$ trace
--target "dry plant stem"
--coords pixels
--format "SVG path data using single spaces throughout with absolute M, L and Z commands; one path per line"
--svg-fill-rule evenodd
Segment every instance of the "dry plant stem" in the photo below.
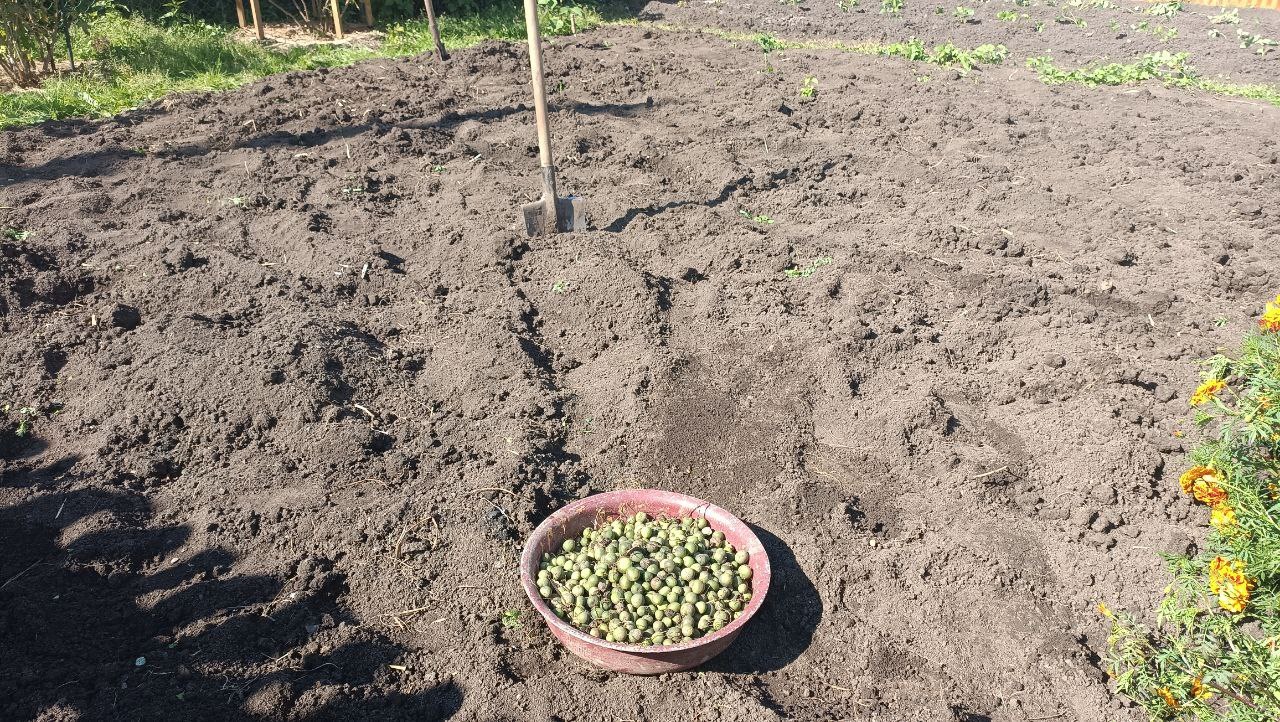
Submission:
M 480 487 L 482 488 L 473 489 L 468 493 L 495 492 L 506 493 L 518 498 L 520 496 L 515 492 L 510 490 L 494 487 Z
M 973 477 L 971 478 L 975 480 L 984 478 L 998 474 L 1002 472 L 1008 471 L 1009 467 L 1007 465 L 998 469 L 988 472 Z
M 15 581 L 40 564 L 44 560 L 39 560 L 6 581 L 2 584 L 0 584 L 0 591 L 10 584 Z

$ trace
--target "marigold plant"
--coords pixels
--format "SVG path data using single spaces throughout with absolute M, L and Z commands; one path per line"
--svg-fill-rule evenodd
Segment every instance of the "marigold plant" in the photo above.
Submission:
M 1153 720 L 1199 720 L 1221 722 L 1273 722 L 1280 719 L 1280 299 L 1277 295 L 1259 318 L 1258 331 L 1245 337 L 1238 355 L 1219 354 L 1206 361 L 1202 381 L 1190 399 L 1196 423 L 1213 432 L 1193 451 L 1179 480 L 1180 490 L 1207 506 L 1208 534 L 1198 556 L 1166 555 L 1173 579 L 1151 625 L 1131 613 L 1117 612 L 1100 603 L 1099 611 L 1112 622 L 1106 660 L 1117 689 L 1141 705 Z

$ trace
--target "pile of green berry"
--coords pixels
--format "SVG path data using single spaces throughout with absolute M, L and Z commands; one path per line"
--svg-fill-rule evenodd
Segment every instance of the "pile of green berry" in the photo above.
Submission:
M 604 521 L 593 528 L 584 529 L 579 537 L 564 540 L 560 554 L 544 553 L 537 577 L 538 591 L 560 618 L 596 638 L 645 646 L 682 643 L 721 629 L 742 614 L 752 596 L 749 556 L 745 550 L 736 550 L 722 532 L 713 530 L 704 517 L 653 518 L 641 511 L 632 516 Z

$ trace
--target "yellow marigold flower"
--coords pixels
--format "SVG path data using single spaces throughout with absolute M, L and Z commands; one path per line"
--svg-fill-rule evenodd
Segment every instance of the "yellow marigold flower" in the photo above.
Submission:
M 1208 699 L 1214 695 L 1208 686 L 1203 684 L 1202 677 L 1196 677 L 1191 680 L 1190 689 L 1193 697 L 1200 699 Z
M 1223 530 L 1235 524 L 1236 520 L 1236 515 L 1229 505 L 1224 502 L 1218 504 L 1212 508 L 1210 523 L 1219 530 Z
M 1228 612 L 1241 613 L 1247 605 L 1254 582 L 1245 576 L 1243 563 L 1238 560 L 1229 560 L 1219 556 L 1211 560 L 1209 570 L 1209 585 L 1211 593 L 1216 595 L 1219 605 Z
M 1190 494 L 1197 500 L 1210 506 L 1215 506 L 1225 501 L 1227 497 L 1226 491 L 1220 486 L 1221 478 L 1218 472 L 1210 467 L 1200 466 L 1195 466 L 1182 474 L 1180 478 L 1180 485 L 1183 492 Z
M 1111 609 L 1103 602 L 1099 602 L 1097 605 L 1097 609 L 1100 614 L 1109 619 L 1114 619 L 1114 615 Z
M 1280 332 L 1280 295 L 1278 295 L 1275 301 L 1266 303 L 1266 308 L 1259 320 L 1259 325 L 1262 331 Z
M 1226 383 L 1219 379 L 1211 379 L 1199 385 L 1189 400 L 1190 405 L 1195 406 L 1201 405 L 1208 402 L 1224 389 L 1226 388 Z
M 1156 690 L 1156 692 L 1161 698 L 1167 706 L 1174 710 L 1178 710 L 1181 706 L 1167 687 L 1161 687 Z

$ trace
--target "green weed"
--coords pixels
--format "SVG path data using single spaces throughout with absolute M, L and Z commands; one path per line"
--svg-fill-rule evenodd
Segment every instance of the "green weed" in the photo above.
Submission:
M 1015 11 L 999 11 L 996 15 L 997 20 L 1007 22 L 1015 22 L 1018 18 L 1018 13 Z
M 816 98 L 818 91 L 818 85 L 816 77 L 808 74 L 805 78 L 800 89 L 799 94 L 803 99 L 810 100 Z
M 975 14 L 973 9 L 965 6 L 957 6 L 953 13 L 953 17 L 963 23 L 970 23 Z
M 564 294 L 570 290 L 570 283 L 565 280 L 557 280 L 551 287 L 551 292 L 558 294 Z
M 25 240 L 31 236 L 31 232 L 24 229 L 10 228 L 6 228 L 3 235 L 8 240 L 16 242 L 20 242 Z
M 861 0 L 837 0 L 837 5 L 842 11 L 847 12 L 859 6 Z
M 905 0 L 881 0 L 880 11 L 881 14 L 885 14 L 898 15 L 904 8 L 905 4 Z
M 757 214 L 750 212 L 745 209 L 741 209 L 738 214 L 756 223 L 770 225 L 774 223 L 774 221 L 769 215 Z
M 784 274 L 790 278 L 807 278 L 813 275 L 819 268 L 832 264 L 832 258 L 823 256 L 824 257 L 818 257 L 805 266 L 789 268 L 784 270 Z
M 518 630 L 522 628 L 523 624 L 521 620 L 521 611 L 514 609 L 503 611 L 500 618 L 502 626 L 507 629 L 514 630 Z

